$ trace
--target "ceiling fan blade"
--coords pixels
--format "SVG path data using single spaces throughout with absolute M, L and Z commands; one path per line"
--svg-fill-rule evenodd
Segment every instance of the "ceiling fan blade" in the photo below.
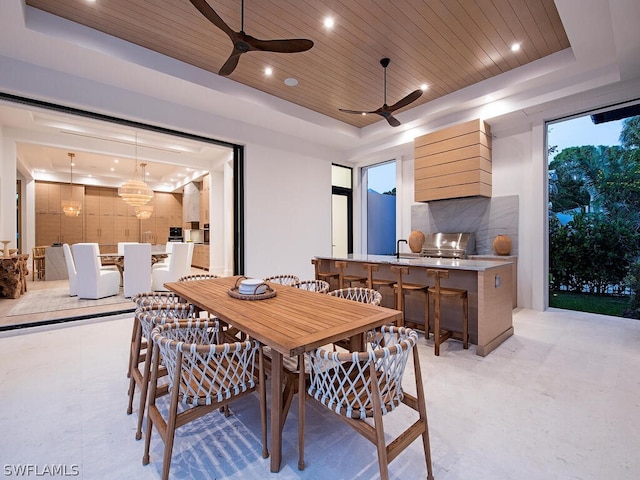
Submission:
M 401 122 L 396 119 L 393 115 L 389 114 L 388 115 L 384 115 L 384 119 L 385 117 L 387 121 L 392 127 L 397 127 L 401 125 Z
M 216 26 L 229 36 L 233 41 L 233 36 L 235 33 L 224 21 L 211 7 L 205 0 L 189 0 L 195 8 L 199 10 L 201 14 Z
M 360 111 L 344 109 L 340 109 L 338 110 L 345 113 L 356 114 L 367 114 L 378 113 L 375 111 Z
M 234 49 L 231 54 L 223 66 L 219 70 L 218 74 L 222 76 L 227 76 L 231 74 L 235 69 L 239 61 L 240 55 L 245 52 Z
M 396 103 L 388 107 L 386 111 L 393 112 L 403 107 L 408 105 L 418 99 L 422 94 L 422 90 L 419 89 L 412 92 Z
M 314 43 L 313 41 L 306 39 L 292 39 L 270 40 L 262 40 L 246 35 L 246 41 L 256 50 L 266 51 L 280 53 L 295 53 L 307 51 L 313 47 Z

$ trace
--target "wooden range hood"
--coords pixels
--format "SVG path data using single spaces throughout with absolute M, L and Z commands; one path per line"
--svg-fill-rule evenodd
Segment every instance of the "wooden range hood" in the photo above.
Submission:
M 483 120 L 474 120 L 418 137 L 414 141 L 415 176 L 415 201 L 426 202 L 436 200 L 478 196 L 491 197 L 492 193 L 491 164 L 491 138 L 489 126 Z

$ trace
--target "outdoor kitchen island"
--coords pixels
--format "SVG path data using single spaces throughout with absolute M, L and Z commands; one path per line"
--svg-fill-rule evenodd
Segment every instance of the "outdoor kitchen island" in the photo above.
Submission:
M 513 334 L 512 313 L 512 263 L 484 260 L 437 258 L 414 256 L 403 254 L 399 259 L 394 256 L 353 254 L 345 257 L 316 257 L 320 262 L 319 271 L 324 272 L 338 272 L 336 261 L 347 261 L 345 275 L 367 276 L 366 263 L 378 264 L 378 270 L 373 277 L 377 279 L 397 280 L 397 276 L 390 267 L 396 265 L 409 267 L 409 275 L 403 277 L 403 282 L 434 285 L 434 279 L 427 276 L 427 269 L 440 269 L 449 271 L 449 277 L 441 280 L 441 287 L 463 288 L 467 290 L 469 303 L 468 317 L 470 342 L 477 346 L 476 355 L 485 356 L 497 347 L 506 339 Z M 424 298 L 416 294 L 405 296 L 405 319 L 424 328 Z M 461 325 L 461 306 L 443 298 L 441 306 L 441 323 L 443 327 Z M 383 305 L 393 307 L 393 289 L 384 287 L 379 290 L 383 295 Z M 431 301 L 430 318 L 433 318 L 433 301 Z

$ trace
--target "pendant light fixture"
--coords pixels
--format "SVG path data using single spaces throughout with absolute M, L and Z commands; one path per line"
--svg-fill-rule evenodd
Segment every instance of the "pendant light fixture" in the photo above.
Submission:
M 138 173 L 137 154 L 137 134 L 136 132 L 135 145 L 135 169 L 133 178 L 124 183 L 118 190 L 118 195 L 129 205 L 135 207 L 141 206 L 147 204 L 153 196 L 153 191 L 144 181 L 144 176 L 140 181 L 137 177 Z
M 145 220 L 150 218 L 153 212 L 153 206 L 149 205 L 136 206 L 135 211 L 137 219 Z M 142 169 L 142 175 L 143 181 L 146 177 L 145 170 L 146 163 L 141 163 L 140 165 Z
M 81 208 L 81 202 L 73 200 L 73 159 L 76 155 L 73 153 L 68 153 L 70 160 L 70 200 L 62 200 L 61 205 L 65 216 L 72 217 L 76 217 L 80 214 Z

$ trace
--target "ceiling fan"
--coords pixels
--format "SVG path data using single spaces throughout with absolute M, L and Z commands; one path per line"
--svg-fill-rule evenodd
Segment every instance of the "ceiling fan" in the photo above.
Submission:
M 294 53 L 306 51 L 312 48 L 314 44 L 312 40 L 301 39 L 263 40 L 257 39 L 249 35 L 244 32 L 244 0 L 241 3 L 241 28 L 239 32 L 233 31 L 211 7 L 206 0 L 189 0 L 199 10 L 202 15 L 228 35 L 233 43 L 233 49 L 228 59 L 220 69 L 218 75 L 226 76 L 232 73 L 237 65 L 241 54 L 251 51 L 264 51 L 280 53 Z
M 408 105 L 418 99 L 422 94 L 422 90 L 419 89 L 412 92 L 396 103 L 394 105 L 388 106 L 386 102 L 386 69 L 390 62 L 390 58 L 383 58 L 379 61 L 384 70 L 384 104 L 376 110 L 372 111 L 360 111 L 343 109 L 339 109 L 339 111 L 347 113 L 364 115 L 365 114 L 377 114 L 385 118 L 390 125 L 394 127 L 401 125 L 401 123 L 391 114 L 395 111 Z

